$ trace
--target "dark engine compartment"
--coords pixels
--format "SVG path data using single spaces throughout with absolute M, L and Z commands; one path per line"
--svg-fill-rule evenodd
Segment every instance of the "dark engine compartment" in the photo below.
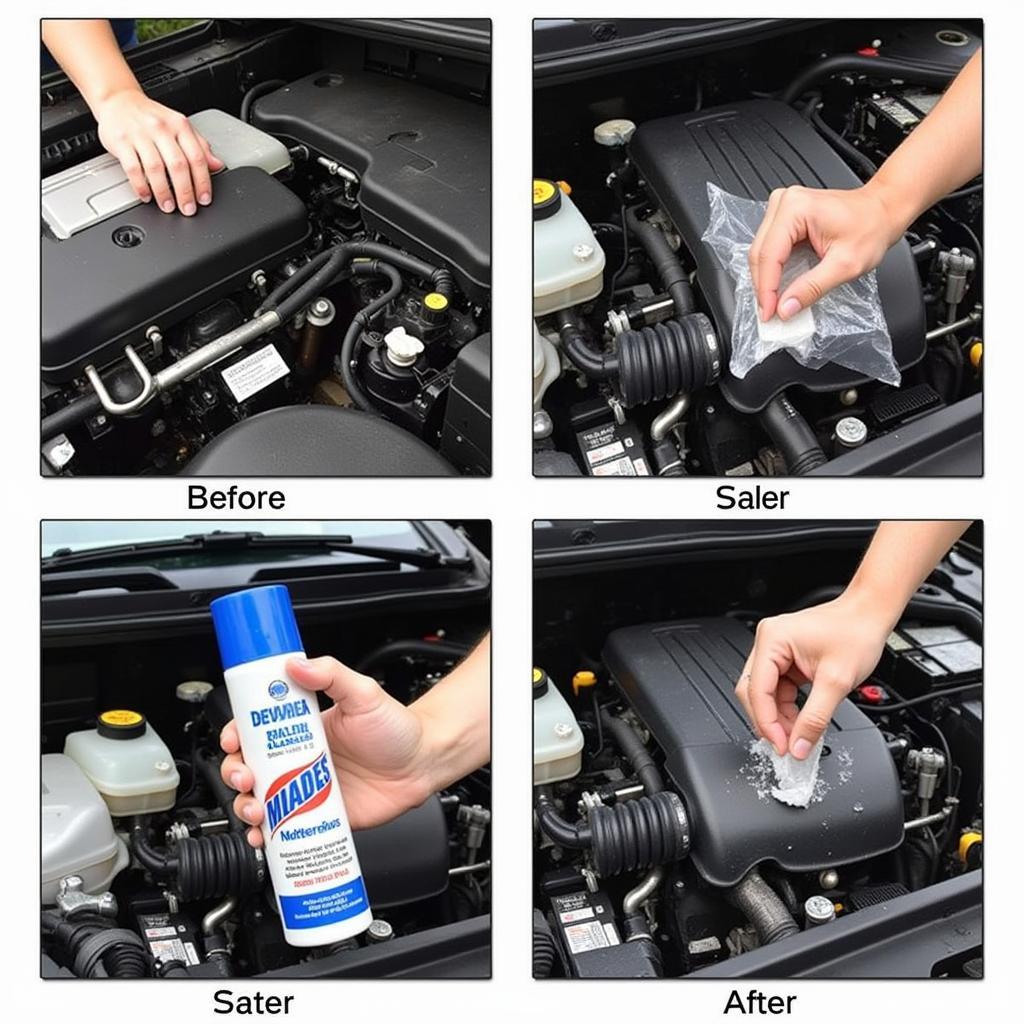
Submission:
M 103 213 L 109 193 L 87 198 L 92 220 L 69 236 L 44 223 L 42 235 L 42 448 L 44 472 L 70 474 L 486 475 L 490 469 L 490 216 L 489 36 L 486 25 L 437 22 L 419 27 L 369 21 L 342 23 L 210 22 L 131 52 L 132 67 L 151 96 L 189 115 L 224 112 L 262 131 L 248 145 L 284 155 L 270 170 L 245 153 L 214 179 L 215 202 L 188 219 L 139 204 Z M 43 89 L 43 168 L 47 183 L 104 159 L 80 97 L 61 75 L 50 75 Z M 368 451 L 367 433 L 380 440 Z
M 702 237 L 709 220 L 708 183 L 744 198 L 765 201 L 773 189 L 784 187 L 854 188 L 868 178 L 936 103 L 944 87 L 981 43 L 977 23 L 833 21 L 795 22 L 715 23 L 716 33 L 669 22 L 649 23 L 650 38 L 630 45 L 628 20 L 616 23 L 622 42 L 619 68 L 604 70 L 589 57 L 586 38 L 558 25 L 535 32 L 535 170 L 539 179 L 569 183 L 564 201 L 582 214 L 590 231 L 577 230 L 582 246 L 603 256 L 603 273 L 592 278 L 583 302 L 568 296 L 554 304 L 535 291 L 534 466 L 537 475 L 712 475 L 846 474 L 980 475 L 982 218 L 982 179 L 959 189 L 920 218 L 877 269 L 878 287 L 902 382 L 897 389 L 831 364 L 812 371 L 778 351 L 739 380 L 728 369 L 733 316 L 733 282 Z M 551 256 L 536 221 L 549 213 L 535 208 L 535 267 L 545 267 Z M 668 24 L 680 31 L 666 43 Z
M 97 627 L 85 613 L 44 642 L 42 665 L 43 845 L 42 949 L 44 977 L 487 977 L 490 973 L 490 767 L 485 766 L 387 824 L 354 833 L 376 924 L 366 935 L 329 946 L 301 949 L 285 944 L 275 899 L 261 858 L 244 839 L 245 826 L 232 811 L 233 792 L 220 780 L 219 731 L 232 715 L 208 616 L 164 616 L 161 627 L 116 621 L 108 607 Z M 129 817 L 113 816 L 113 828 L 125 852 L 105 896 L 87 884 L 91 903 L 54 905 L 47 865 L 61 858 L 80 811 L 48 793 L 48 758 L 60 757 L 68 734 L 95 728 L 98 714 L 115 707 L 140 712 L 170 750 L 180 779 L 171 809 Z M 350 596 L 333 604 L 322 597 L 299 615 L 307 650 L 332 655 L 379 680 L 394 698 L 410 704 L 462 659 L 490 626 L 486 588 L 458 595 L 401 593 L 410 583 L 372 601 L 360 595 L 358 574 L 349 572 L 339 591 Z M 93 589 L 83 575 L 65 591 L 84 613 Z M 323 594 L 313 561 L 296 593 Z M 330 576 L 331 593 L 338 600 L 340 576 Z M 167 947 L 167 927 L 182 945 Z M 145 596 L 136 594 L 135 608 L 146 608 Z M 371 566 L 363 575 L 382 576 Z
M 770 777 L 752 752 L 753 734 L 733 691 L 760 619 L 834 598 L 853 571 L 871 531 L 854 524 L 794 524 L 786 530 L 750 522 L 722 531 L 721 524 L 693 524 L 704 531 L 673 548 L 667 543 L 685 524 L 623 524 L 630 536 L 602 553 L 602 526 L 592 527 L 588 552 L 554 551 L 537 535 L 534 602 L 535 744 L 534 976 L 543 977 L 807 976 L 812 977 L 979 977 L 981 973 L 982 750 L 981 539 L 977 529 L 946 558 L 912 600 L 871 677 L 840 706 L 826 734 L 814 796 L 806 809 L 788 806 L 767 795 Z M 550 718 L 537 709 L 550 699 L 549 687 L 564 701 L 558 718 L 583 736 L 577 759 L 553 763 L 544 752 Z M 586 524 L 566 522 L 566 535 L 588 530 Z

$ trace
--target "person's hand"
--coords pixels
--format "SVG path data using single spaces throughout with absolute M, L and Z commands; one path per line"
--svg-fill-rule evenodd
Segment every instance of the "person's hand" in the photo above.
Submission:
M 329 656 L 309 660 L 294 658 L 286 663 L 287 674 L 297 684 L 312 691 L 324 691 L 335 703 L 322 714 L 328 745 L 343 794 L 350 824 L 355 830 L 381 824 L 416 806 L 435 791 L 423 721 L 418 714 L 387 694 L 374 679 L 356 672 Z M 225 756 L 220 771 L 225 782 L 240 793 L 233 804 L 237 816 L 258 827 L 264 816 L 263 807 L 253 794 L 254 776 L 241 758 L 238 734 L 233 721 L 223 728 L 220 740 Z M 262 832 L 256 826 L 248 830 L 249 842 L 255 847 L 263 844 Z
M 100 142 L 121 164 L 139 198 L 148 203 L 153 198 L 164 213 L 173 213 L 176 208 L 186 216 L 194 215 L 199 206 L 212 202 L 211 173 L 222 169 L 223 163 L 212 151 L 207 140 L 194 130 L 185 116 L 149 98 L 140 89 L 128 88 L 114 93 L 94 106 Z
M 880 264 L 887 250 L 903 234 L 898 221 L 879 192 L 869 186 L 848 190 L 824 190 L 795 186 L 774 190 L 770 196 L 765 216 L 750 248 L 748 258 L 761 319 L 765 322 L 777 312 L 781 320 L 788 320 L 837 286 L 857 278 Z M 805 241 L 809 243 L 821 261 L 779 293 L 784 265 L 797 245 Z
M 759 621 L 755 642 L 735 690 L 758 735 L 769 741 L 781 756 L 787 752 L 802 761 L 824 732 L 840 702 L 876 668 L 891 626 L 877 610 L 846 591 L 843 596 L 816 607 Z M 796 706 L 797 688 L 809 682 L 812 686 L 802 710 Z

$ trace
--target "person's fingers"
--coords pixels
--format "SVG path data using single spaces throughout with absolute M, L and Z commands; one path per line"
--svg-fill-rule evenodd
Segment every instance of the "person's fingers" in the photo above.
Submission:
M 221 763 L 220 773 L 223 780 L 227 785 L 240 793 L 248 793 L 252 791 L 256 782 L 252 772 L 245 764 L 240 754 L 233 753 L 226 756 Z
M 842 679 L 825 668 L 818 668 L 810 693 L 799 714 L 789 736 L 789 752 L 798 760 L 805 759 L 827 728 L 837 707 L 847 694 L 848 690 Z
M 137 196 L 144 202 L 151 202 L 152 194 L 145 174 L 134 147 L 126 141 L 112 148 L 111 152 L 120 163 L 127 176 L 130 183 Z
M 263 807 L 251 792 L 239 794 L 233 801 L 233 808 L 236 815 L 243 821 L 252 826 L 257 826 L 263 821 L 264 815 Z
M 796 243 L 803 239 L 803 231 L 794 200 L 790 200 L 786 194 L 779 202 L 778 208 L 760 244 L 757 261 L 758 266 L 756 298 L 763 320 L 771 319 L 778 307 L 778 292 L 785 263 L 789 258 Z M 778 311 L 781 317 L 783 312 L 779 307 Z
M 799 712 L 796 700 L 799 691 L 797 684 L 787 675 L 779 681 L 776 697 L 776 703 L 780 723 L 788 739 Z
M 209 169 L 214 172 L 218 171 L 224 168 L 225 162 L 214 153 L 208 140 L 193 129 L 195 135 L 203 149 Z
M 176 137 L 165 130 L 155 135 L 155 143 L 164 161 L 173 188 L 176 206 L 180 212 L 187 216 L 193 215 L 197 209 L 190 165 Z
M 756 730 L 756 723 L 754 723 L 754 718 L 749 696 L 750 669 L 751 659 L 752 655 L 748 657 L 738 680 L 735 686 L 735 691 L 737 698 L 740 702 L 749 720 Z
M 221 748 L 225 753 L 230 754 L 236 753 L 240 751 L 240 742 L 236 726 L 232 718 L 222 729 L 220 735 L 220 744 Z
M 780 319 L 789 320 L 803 309 L 817 301 L 838 285 L 854 279 L 863 272 L 857 261 L 834 249 L 826 253 L 821 262 L 792 282 L 779 299 L 778 307 Z
M 311 690 L 324 692 L 340 709 L 344 715 L 351 716 L 364 714 L 377 710 L 386 695 L 375 679 L 358 673 L 331 657 L 325 656 L 310 660 L 298 658 L 289 659 L 285 667 L 288 674 L 299 685 Z
M 155 144 L 147 137 L 140 136 L 135 141 L 135 147 L 154 198 L 162 211 L 166 213 L 174 213 L 175 205 L 175 200 L 166 175 L 164 160 Z
M 787 737 L 779 718 L 777 696 L 780 677 L 789 664 L 780 665 L 776 659 L 780 657 L 780 653 L 772 649 L 772 642 L 760 626 L 751 659 L 749 693 L 753 720 L 762 737 L 769 741 L 780 755 L 787 750 Z
M 252 827 L 247 830 L 246 836 L 249 845 L 255 848 L 261 848 L 263 845 L 263 837 L 261 829 L 256 827 Z
M 208 205 L 212 197 L 211 175 L 207 163 L 206 152 L 187 120 L 177 134 L 177 140 L 185 157 L 188 161 L 195 198 L 200 205 Z
M 748 260 L 755 296 L 758 296 L 759 272 L 759 255 L 765 237 L 769 231 L 774 219 L 779 204 L 784 193 L 784 189 L 776 189 L 770 194 L 765 213 L 748 253 Z M 768 319 L 759 304 L 759 314 L 762 320 Z

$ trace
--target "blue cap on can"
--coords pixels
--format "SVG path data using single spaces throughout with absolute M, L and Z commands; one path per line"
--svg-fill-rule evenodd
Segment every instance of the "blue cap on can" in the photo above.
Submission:
M 281 584 L 244 590 L 215 599 L 210 606 L 224 670 L 246 663 L 277 655 L 299 652 L 303 649 L 288 589 Z

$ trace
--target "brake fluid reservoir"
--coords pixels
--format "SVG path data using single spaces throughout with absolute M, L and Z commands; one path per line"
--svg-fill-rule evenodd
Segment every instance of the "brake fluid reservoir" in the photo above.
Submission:
M 284 669 L 289 657 L 305 657 L 287 587 L 277 585 L 244 590 L 213 600 L 211 609 L 229 695 L 244 759 L 255 777 L 254 793 L 264 806 L 263 838 L 285 938 L 290 945 L 309 947 L 342 941 L 366 931 L 373 919 L 333 762 L 329 751 L 315 694 L 296 685 Z
M 568 195 L 555 182 L 535 178 L 533 185 L 534 235 L 534 314 L 540 316 L 595 299 L 602 291 L 605 256 L 587 221 Z
M 69 734 L 65 741 L 64 753 L 78 764 L 84 774 L 103 798 L 114 818 L 167 810 L 174 806 L 179 777 L 173 757 L 164 743 L 142 714 L 128 708 L 104 711 L 98 718 L 96 728 Z
M 534 784 L 539 785 L 571 778 L 579 773 L 584 742 L 583 734 L 569 704 L 542 669 L 534 667 L 533 679 Z

